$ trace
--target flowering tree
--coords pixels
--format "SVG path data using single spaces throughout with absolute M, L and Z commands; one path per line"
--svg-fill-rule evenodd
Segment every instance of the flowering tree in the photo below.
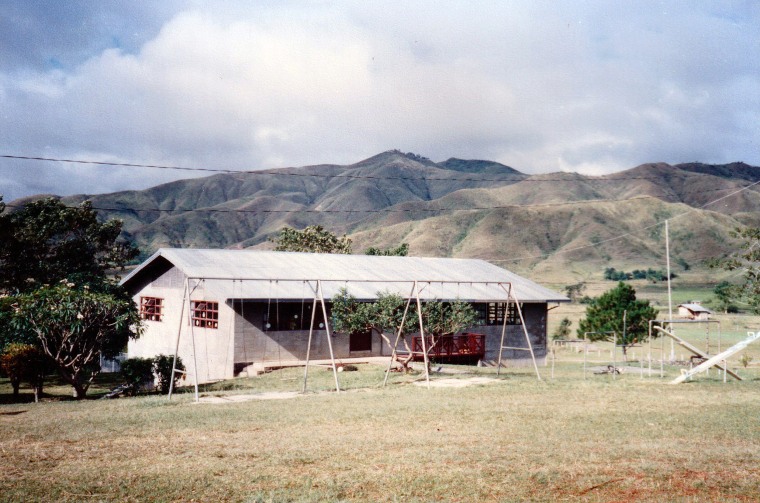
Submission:
M 395 361 L 400 364 L 403 370 L 408 371 L 413 355 L 406 335 L 419 331 L 419 317 L 414 302 L 410 307 L 402 327 L 402 321 L 406 301 L 399 295 L 387 292 L 378 292 L 376 302 L 360 302 L 345 289 L 341 289 L 332 299 L 333 328 L 337 331 L 351 333 L 371 330 L 380 335 L 390 350 L 393 351 L 393 340 L 400 329 L 401 341 L 407 353 L 402 356 L 396 354 Z M 432 339 L 432 344 L 427 349 L 429 353 L 436 345 L 442 336 L 452 334 L 475 323 L 475 312 L 471 305 L 463 301 L 446 302 L 434 301 L 422 304 L 422 321 L 426 335 Z
M 299 230 L 288 227 L 282 228 L 278 236 L 271 239 L 275 244 L 275 250 L 280 251 L 324 253 L 350 254 L 352 241 L 345 235 L 340 237 L 318 225 L 308 226 L 302 230 Z
M 136 338 L 142 328 L 136 306 L 127 296 L 117 291 L 93 291 L 87 285 L 77 289 L 76 284 L 64 281 L 53 286 L 44 286 L 31 292 L 14 296 L 12 328 L 20 332 L 34 333 L 39 341 L 42 351 L 53 360 L 61 377 L 74 388 L 76 399 L 84 398 L 90 385 L 100 371 L 100 356 L 112 357 L 121 350 L 130 338 Z

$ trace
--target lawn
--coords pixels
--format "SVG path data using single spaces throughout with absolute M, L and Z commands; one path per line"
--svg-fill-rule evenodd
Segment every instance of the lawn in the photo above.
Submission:
M 426 387 L 413 384 L 421 375 L 393 375 L 388 386 L 381 389 L 383 367 L 364 365 L 356 372 L 341 372 L 342 393 L 331 392 L 332 374 L 323 368 L 311 370 L 308 393 L 287 399 L 195 404 L 190 393 L 180 394 L 170 402 L 160 395 L 113 400 L 61 400 L 0 406 L 0 493 L 4 501 L 538 501 L 576 500 L 595 501 L 756 501 L 760 495 L 760 376 L 757 368 L 739 369 L 745 381 L 724 383 L 717 372 L 682 385 L 666 384 L 680 369 L 666 366 L 666 378 L 627 373 L 617 376 L 584 374 L 570 350 L 558 357 L 552 379 L 550 367 L 541 367 L 544 380 L 539 382 L 530 369 L 509 368 L 497 377 L 493 369 L 445 368 L 466 373 L 433 376 L 434 382 L 445 378 L 491 377 L 489 383 L 464 387 Z M 258 377 L 220 383 L 202 390 L 205 398 L 301 389 L 301 369 L 285 369 Z M 0 382 L 0 394 L 9 392 L 8 384 Z

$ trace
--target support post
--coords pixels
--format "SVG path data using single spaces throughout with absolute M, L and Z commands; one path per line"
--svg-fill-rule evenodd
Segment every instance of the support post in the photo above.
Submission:
M 515 296 L 510 283 L 510 296 L 515 300 L 516 307 L 521 323 L 533 364 L 536 374 L 538 380 L 542 381 L 536 360 L 535 355 L 528 331 L 525 322 L 521 307 L 520 306 L 519 299 Z M 505 317 L 506 319 L 506 312 Z
M 407 314 L 411 303 L 412 297 L 414 293 L 414 286 L 413 286 L 408 299 L 402 316 L 401 323 L 398 329 L 396 338 L 393 345 L 392 352 L 388 367 L 386 371 L 383 383 L 383 387 L 385 387 L 388 379 L 393 362 L 397 354 L 397 346 L 401 336 L 404 327 Z
M 336 390 L 339 394 L 340 389 L 332 343 L 331 338 L 331 334 L 326 306 L 322 289 L 321 280 L 317 280 L 317 288 L 322 308 L 325 326 L 326 334 L 332 365 Z
M 314 291 L 314 297 L 312 307 L 311 319 L 310 323 L 306 356 L 306 359 L 304 371 L 304 378 L 302 390 L 302 393 L 306 393 L 307 385 L 308 371 L 310 356 L 310 351 L 312 342 L 313 332 L 315 317 L 317 306 L 317 295 Z
M 669 320 L 673 319 L 672 301 L 671 284 L 671 271 L 670 264 L 669 241 L 669 220 L 665 220 L 666 253 L 667 279 L 668 300 L 669 316 Z M 671 348 L 670 361 L 675 362 L 674 342 L 671 339 Z M 674 330 L 671 325 L 671 330 Z
M 171 400 L 173 392 L 176 369 L 176 365 L 178 356 L 178 352 L 182 327 L 185 306 L 188 288 L 188 280 L 186 277 L 184 284 L 181 309 L 179 319 L 178 329 L 177 333 L 171 374 L 169 391 L 167 399 Z
M 420 331 L 421 339 L 422 340 L 423 356 L 425 368 L 425 373 L 428 390 L 430 387 L 429 365 L 428 356 L 426 338 L 424 330 L 420 298 L 419 293 L 419 288 L 418 283 L 415 279 L 414 285 L 417 308 Z
M 192 318 L 192 309 L 188 309 L 188 313 L 190 324 L 190 330 L 192 345 L 193 354 L 194 376 L 194 386 L 195 402 L 198 403 L 199 401 L 199 390 L 198 377 L 197 354 L 194 333 L 194 324 Z M 190 299 L 190 294 L 188 294 L 188 304 L 191 308 Z M 193 287 L 193 292 L 195 289 Z
M 502 363 L 502 354 L 504 346 L 504 341 L 506 333 L 507 319 L 507 312 L 504 313 L 502 328 L 498 360 L 497 363 L 497 375 L 499 377 Z M 511 297 L 511 292 L 512 286 L 510 282 L 507 292 L 507 310 L 508 312 L 508 304 Z
M 616 357 L 617 337 L 617 333 L 613 331 L 613 339 L 612 358 L 612 362 L 613 368 L 612 372 L 613 380 L 617 379 L 616 378 L 616 374 L 617 370 L 616 365 Z

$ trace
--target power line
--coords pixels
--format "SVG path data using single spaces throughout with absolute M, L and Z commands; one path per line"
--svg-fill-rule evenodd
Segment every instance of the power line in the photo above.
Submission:
M 274 168 L 259 170 L 236 170 L 215 168 L 188 167 L 167 165 L 114 162 L 34 156 L 26 156 L 6 154 L 0 154 L 0 158 L 16 160 L 34 161 L 117 167 L 131 167 L 166 170 L 177 170 L 191 172 L 206 172 L 210 173 L 283 176 L 296 177 L 337 178 L 379 180 L 434 181 L 504 182 L 525 182 L 534 183 L 557 182 L 567 182 L 573 180 L 573 174 L 569 173 L 563 177 L 549 177 L 539 174 L 533 175 L 517 172 L 509 178 L 501 177 L 497 178 L 477 177 L 417 177 L 369 175 L 364 174 L 359 175 L 342 172 L 338 174 L 324 173 L 308 173 L 289 171 L 284 170 L 304 168 Z M 587 182 L 613 182 L 631 180 L 640 180 L 659 181 L 659 177 L 637 176 L 617 176 L 613 175 L 594 177 L 579 175 Z M 680 173 L 683 178 L 704 176 L 704 173 L 692 172 Z M 338 168 L 352 169 L 346 166 L 334 166 Z M 447 170 L 437 165 L 436 169 Z
M 281 210 L 267 209 L 213 208 L 179 209 L 113 207 L 92 207 L 96 210 L 118 212 L 152 212 L 165 213 L 186 212 L 276 214 L 301 213 L 335 213 L 358 214 L 387 213 L 427 213 L 455 211 L 486 211 L 517 208 L 532 208 L 555 207 L 594 203 L 617 202 L 653 198 L 653 196 L 639 196 L 634 198 L 585 200 L 529 205 L 519 205 L 515 204 L 498 206 L 462 208 L 386 208 L 366 210 L 337 209 L 333 210 L 301 209 L 285 209 Z M 508 259 L 493 259 L 492 262 L 515 262 L 543 258 L 553 254 L 583 250 L 628 237 L 641 238 L 633 234 L 657 227 L 666 221 L 675 219 L 710 206 L 760 184 L 758 180 L 731 193 L 650 225 L 587 245 L 531 256 Z M 229 173 L 240 173 L 239 171 L 204 168 L 188 168 L 176 166 L 168 166 L 76 160 L 6 155 L 0 155 L 0 158 L 62 162 L 129 167 L 138 167 L 162 169 L 174 169 L 188 171 L 203 171 Z M 478 181 L 510 181 L 494 179 L 417 178 L 409 177 L 381 177 L 369 175 L 337 175 L 353 178 L 413 180 Z M 309 173 L 273 173 L 269 171 L 244 172 L 273 175 L 335 177 L 336 175 Z M 603 180 L 608 181 L 643 179 L 656 180 L 649 177 L 590 178 L 589 181 Z M 536 180 L 526 179 L 517 181 L 568 181 L 567 177 L 554 179 L 542 178 Z M 703 193 L 717 191 L 732 190 L 725 188 L 694 191 Z M 6 205 L 10 207 L 19 207 L 14 205 Z M 697 172 L 694 176 L 703 175 Z
M 475 211 L 485 211 L 515 209 L 528 209 L 585 205 L 599 203 L 612 203 L 648 199 L 661 200 L 653 196 L 638 196 L 619 199 L 596 199 L 534 204 L 514 204 L 491 206 L 456 207 L 434 208 L 403 208 L 393 207 L 370 209 L 311 209 L 307 208 L 297 209 L 256 209 L 207 207 L 203 208 L 138 208 L 127 206 L 92 206 L 93 210 L 123 213 L 127 212 L 134 213 L 194 213 L 245 214 L 360 214 L 427 213 L 437 213 Z M 22 208 L 23 205 L 6 204 L 10 208 Z M 726 189 L 710 189 L 714 190 L 728 190 Z M 76 206 L 66 206 L 72 208 Z

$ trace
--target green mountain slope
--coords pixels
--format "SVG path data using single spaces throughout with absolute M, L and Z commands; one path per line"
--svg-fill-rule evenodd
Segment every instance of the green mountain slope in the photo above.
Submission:
M 614 174 L 595 177 L 569 173 L 528 175 L 493 161 L 452 159 L 437 163 L 416 155 L 390 150 L 349 166 L 320 165 L 274 170 L 233 173 L 167 183 L 146 190 L 66 197 L 67 204 L 90 198 L 106 218 L 123 218 L 126 232 L 148 253 L 162 246 L 205 247 L 269 247 L 267 240 L 286 224 L 298 228 L 317 223 L 337 233 L 348 233 L 354 240 L 357 253 L 370 246 L 390 247 L 408 241 L 413 255 L 476 257 L 492 260 L 517 271 L 535 270 L 580 277 L 601 267 L 636 268 L 658 266 L 663 262 L 664 244 L 661 221 L 670 220 L 673 259 L 698 266 L 704 259 L 728 252 L 728 231 L 738 225 L 760 225 L 760 192 L 757 186 L 741 190 L 760 179 L 760 168 L 738 163 L 724 165 L 651 163 Z

